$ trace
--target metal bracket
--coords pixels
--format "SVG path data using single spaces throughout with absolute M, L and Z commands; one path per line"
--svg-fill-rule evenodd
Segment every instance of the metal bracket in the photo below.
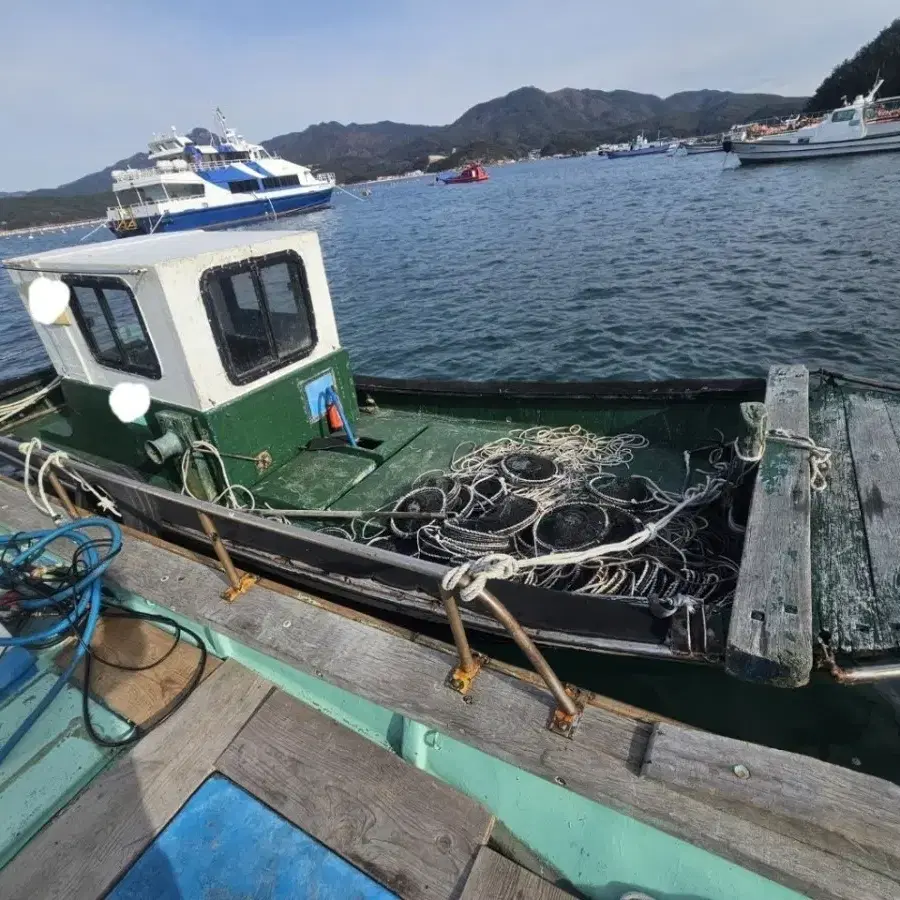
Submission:
M 452 670 L 448 677 L 447 683 L 450 688 L 464 697 L 468 695 L 474 683 L 475 679 L 480 672 L 486 660 L 483 655 L 473 652 L 471 665 L 466 669 L 461 665 Z
M 565 685 L 565 692 L 573 701 L 575 708 L 575 713 L 569 713 L 559 706 L 555 709 L 548 724 L 548 729 L 552 732 L 569 739 L 573 738 L 583 715 L 585 704 L 585 699 L 582 691 L 571 685 Z
M 250 573 L 245 573 L 240 576 L 239 583 L 235 586 L 227 588 L 222 594 L 222 598 L 227 602 L 232 603 L 237 600 L 240 596 L 249 591 L 252 586 L 257 583 L 258 577 Z

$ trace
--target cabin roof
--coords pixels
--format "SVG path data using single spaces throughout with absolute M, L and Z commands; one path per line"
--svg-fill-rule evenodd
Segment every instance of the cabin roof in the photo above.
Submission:
M 173 260 L 188 258 L 210 253 L 246 249 L 248 255 L 258 255 L 258 249 L 271 245 L 283 246 L 284 240 L 314 233 L 284 230 L 235 230 L 231 231 L 203 231 L 177 232 L 158 235 L 139 236 L 54 250 L 7 259 L 5 264 L 41 268 L 48 271 L 62 272 L 86 268 L 94 269 L 123 270 L 153 266 Z M 249 252 L 252 246 L 254 253 Z

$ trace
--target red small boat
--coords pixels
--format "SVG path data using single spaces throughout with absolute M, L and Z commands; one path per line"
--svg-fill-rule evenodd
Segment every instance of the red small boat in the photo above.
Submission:
M 488 180 L 489 176 L 485 169 L 480 165 L 476 164 L 470 164 L 463 169 L 457 174 L 449 177 L 445 177 L 440 179 L 444 184 L 459 184 L 483 182 Z

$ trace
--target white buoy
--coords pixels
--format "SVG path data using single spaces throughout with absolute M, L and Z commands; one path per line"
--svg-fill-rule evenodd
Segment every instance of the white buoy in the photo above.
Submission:
M 69 287 L 61 281 L 40 276 L 30 283 L 28 291 L 28 306 L 30 315 L 35 322 L 46 325 L 50 325 L 56 322 L 68 308 L 70 296 Z
M 109 405 L 116 417 L 123 423 L 131 423 L 143 417 L 149 411 L 151 400 L 149 389 L 144 384 L 129 382 L 123 382 L 116 385 L 109 394 Z

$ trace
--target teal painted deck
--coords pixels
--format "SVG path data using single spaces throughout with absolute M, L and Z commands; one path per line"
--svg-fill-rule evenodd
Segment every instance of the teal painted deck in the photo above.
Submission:
M 83 727 L 81 689 L 68 684 L 0 767 L 0 869 L 6 864 L 44 823 L 107 766 L 116 753 L 91 741 Z M 29 713 L 32 707 L 50 688 L 58 674 L 52 664 L 53 651 L 40 653 L 36 674 L 19 685 L 15 692 L 0 699 L 0 746 Z M 96 703 L 92 703 L 92 720 L 104 737 L 121 738 L 130 731 L 131 725 Z

